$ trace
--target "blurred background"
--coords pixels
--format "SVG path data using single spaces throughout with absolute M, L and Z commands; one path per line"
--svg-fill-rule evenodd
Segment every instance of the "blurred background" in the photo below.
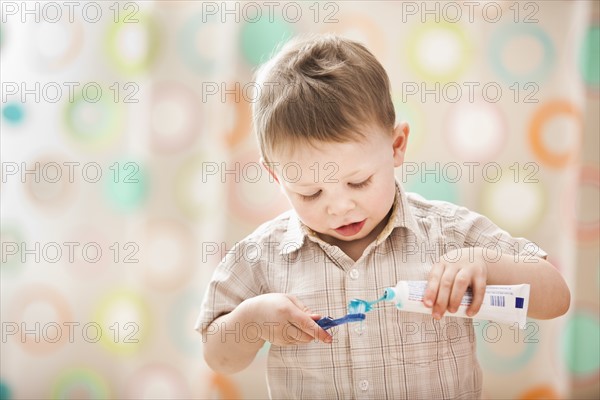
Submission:
M 250 105 L 254 98 L 253 71 L 282 42 L 301 33 L 333 32 L 364 42 L 390 74 L 398 119 L 410 122 L 411 130 L 406 166 L 396 173 L 405 188 L 429 198 L 452 201 L 484 214 L 515 236 L 525 236 L 548 252 L 550 260 L 566 278 L 573 293 L 570 313 L 553 321 L 531 321 L 526 330 L 481 325 L 477 332 L 479 360 L 484 370 L 484 398 L 517 399 L 599 398 L 600 392 L 599 255 L 600 3 L 596 1 L 346 2 L 320 1 L 268 2 L 131 1 L 66 2 L 4 1 L 1 7 L 0 43 L 1 105 L 1 345 L 0 398 L 120 399 L 175 398 L 248 399 L 267 397 L 265 374 L 267 348 L 262 349 L 251 368 L 229 377 L 212 372 L 201 359 L 202 341 L 193 328 L 210 275 L 225 252 L 262 222 L 289 208 L 286 201 L 258 163 L 258 149 L 250 131 Z

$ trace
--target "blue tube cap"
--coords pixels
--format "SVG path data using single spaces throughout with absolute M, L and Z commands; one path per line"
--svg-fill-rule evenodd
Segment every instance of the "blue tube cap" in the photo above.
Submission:
M 383 300 L 388 301 L 394 299 L 396 296 L 396 292 L 395 288 L 389 287 L 391 288 L 386 288 L 384 293 Z

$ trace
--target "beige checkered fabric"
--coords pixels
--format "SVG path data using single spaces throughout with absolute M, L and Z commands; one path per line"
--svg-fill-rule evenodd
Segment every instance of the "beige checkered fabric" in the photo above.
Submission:
M 405 193 L 398 183 L 397 194 L 390 221 L 377 240 L 368 247 L 361 258 L 355 262 L 336 247 L 323 242 L 290 211 L 263 225 L 233 248 L 216 269 L 206 294 L 196 328 L 204 334 L 207 326 L 216 318 L 231 311 L 245 299 L 262 294 L 276 292 L 294 294 L 314 312 L 338 318 L 346 314 L 348 303 L 355 298 L 370 300 L 379 298 L 386 287 L 395 286 L 399 280 L 426 280 L 432 264 L 443 254 L 456 247 L 486 246 L 489 261 L 494 259 L 496 253 L 547 256 L 544 252 L 523 238 L 513 238 L 486 218 L 462 207 L 439 201 L 428 201 L 413 193 Z M 334 343 L 330 345 L 317 342 L 295 346 L 270 346 L 267 373 L 270 396 L 276 399 L 327 399 L 331 398 L 400 399 L 472 399 L 481 397 L 482 375 L 476 356 L 476 344 L 472 320 L 450 316 L 436 322 L 430 315 L 398 311 L 393 304 L 381 304 L 367 315 L 363 323 L 355 323 L 333 328 Z M 257 324 L 251 327 L 227 327 L 220 332 L 226 341 L 239 339 L 243 335 L 251 340 L 261 328 Z

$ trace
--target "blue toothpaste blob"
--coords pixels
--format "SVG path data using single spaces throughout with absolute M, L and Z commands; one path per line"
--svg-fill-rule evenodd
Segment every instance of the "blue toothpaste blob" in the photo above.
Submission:
M 386 294 L 380 298 L 370 302 L 365 300 L 359 299 L 352 299 L 348 305 L 348 314 L 360 313 L 364 313 L 368 312 L 372 310 L 374 305 L 382 301 L 386 300 Z

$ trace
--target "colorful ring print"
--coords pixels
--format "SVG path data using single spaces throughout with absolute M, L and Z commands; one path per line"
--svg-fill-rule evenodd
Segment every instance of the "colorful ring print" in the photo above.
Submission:
M 597 21 L 595 24 L 589 27 L 584 38 L 580 52 L 579 63 L 581 73 L 584 81 L 588 86 L 590 88 L 597 91 L 600 87 L 600 51 L 598 50 L 600 47 L 600 26 Z
M 144 165 L 136 161 L 123 160 L 123 161 L 112 164 L 110 174 L 106 174 L 104 179 L 106 196 L 114 208 L 122 212 L 131 212 L 141 207 L 147 199 L 150 185 L 149 180 L 150 173 L 146 169 Z
M 191 398 L 190 388 L 188 383 L 184 376 L 177 370 L 170 366 L 162 364 L 150 364 L 141 368 L 128 378 L 127 398 L 134 399 L 162 398 L 167 399 L 180 399 Z
M 78 399 L 82 398 L 99 399 L 107 399 L 112 397 L 108 383 L 99 373 L 87 368 L 71 368 L 62 372 L 57 379 L 52 388 L 51 398 L 56 399 Z
M 185 224 L 174 219 L 155 219 L 146 222 L 142 248 L 145 249 L 145 261 L 137 265 L 142 272 L 145 281 L 150 287 L 162 291 L 171 291 L 187 283 L 195 271 L 193 267 L 196 263 L 194 249 L 194 239 L 190 228 Z
M 274 50 L 280 45 L 287 41 L 293 36 L 294 32 L 291 25 L 280 18 L 275 17 L 271 22 L 268 15 L 262 15 L 259 20 L 250 22 L 245 22 L 240 29 L 240 36 L 241 52 L 247 62 L 252 66 L 256 66 L 266 61 L 271 57 Z
M 472 161 L 481 161 L 494 160 L 506 143 L 507 139 L 506 122 L 501 110 L 497 105 L 484 102 L 457 104 L 448 111 L 447 116 L 448 122 L 444 131 L 444 136 L 449 149 L 463 160 Z
M 242 399 L 242 397 L 239 386 L 229 377 L 225 375 L 218 373 L 212 373 L 210 379 L 211 397 L 215 397 L 234 400 Z
M 46 68 L 53 70 L 57 70 L 63 68 L 75 59 L 80 52 L 83 46 L 84 32 L 83 27 L 80 21 L 75 19 L 71 23 L 61 19 L 56 23 L 52 23 L 44 21 L 37 26 L 37 32 L 35 43 L 39 56 Z
M 20 230 L 15 224 L 10 224 L 4 221 L 3 221 L 0 232 L 0 241 L 2 244 L 2 263 L 0 267 L 0 272 L 4 278 L 4 274 L 10 271 L 15 272 L 14 270 L 22 271 L 22 268 L 16 268 L 16 266 L 21 265 L 21 243 L 27 242 L 23 238 L 22 232 Z
M 386 43 L 386 36 L 383 34 L 376 21 L 364 14 L 343 13 L 337 17 L 337 12 L 334 18 L 338 21 L 334 23 L 329 23 L 325 22 L 323 25 L 322 33 L 329 33 L 333 32 L 340 35 L 357 41 L 364 44 L 378 59 L 385 56 L 387 48 Z M 328 18 L 323 16 L 324 21 Z
M 219 201 L 219 194 L 222 190 L 220 182 L 220 173 L 217 166 L 217 176 L 207 176 L 206 171 L 205 156 L 197 154 L 186 159 L 178 169 L 174 181 L 174 193 L 177 206 L 185 216 L 195 220 L 205 215 L 210 208 L 210 204 L 215 198 Z M 207 193 L 212 193 L 208 197 Z
M 489 179 L 483 186 L 481 194 L 481 207 L 484 214 L 501 227 L 516 235 L 521 235 L 531 230 L 541 221 L 547 210 L 547 188 L 541 181 L 535 182 L 527 182 L 523 179 L 517 180 L 508 166 L 499 170 L 503 174 L 497 182 L 492 177 L 496 170 L 490 168 Z
M 544 385 L 538 385 L 529 387 L 518 396 L 518 400 L 558 400 L 565 397 L 559 395 L 555 387 L 550 384 Z
M 201 123 L 199 114 L 202 110 L 195 94 L 186 86 L 177 82 L 163 82 L 156 85 L 152 91 L 151 120 L 151 137 L 153 149 L 158 153 L 172 153 L 186 149 L 192 146 L 201 130 Z
M 582 117 L 580 111 L 572 104 L 566 101 L 558 100 L 545 103 L 536 111 L 530 123 L 529 130 L 529 143 L 535 155 L 541 162 L 550 167 L 557 168 L 562 168 L 575 159 L 578 155 L 580 146 L 583 126 Z M 549 149 L 544 140 L 544 127 L 556 117 L 566 117 L 574 120 L 577 126 L 574 132 L 575 137 L 571 144 L 563 151 L 557 152 Z
M 234 121 L 232 128 L 225 133 L 225 142 L 228 148 L 232 149 L 242 142 L 245 138 L 249 136 L 251 129 L 251 108 L 250 104 L 246 98 L 246 92 L 242 89 L 241 85 L 231 84 L 227 87 L 233 87 L 235 91 L 234 99 L 239 97 L 240 101 L 231 102 L 231 95 L 226 100 L 226 105 L 228 108 L 227 114 L 229 114 L 227 120 Z M 243 94 L 239 92 L 243 90 Z
M 124 119 L 122 107 L 121 107 L 113 101 L 113 92 L 105 86 L 100 86 L 100 90 L 95 83 L 84 87 L 75 96 L 73 101 L 67 103 L 64 116 L 66 128 L 66 132 L 70 139 L 88 149 L 100 149 L 112 144 L 120 134 L 123 127 Z
M 12 397 L 11 390 L 10 388 L 4 381 L 0 380 L 0 399 L 5 400 L 10 400 Z
M 131 355 L 137 353 L 144 344 L 152 329 L 150 317 L 150 310 L 148 305 L 141 295 L 129 289 L 124 288 L 115 290 L 101 298 L 97 305 L 93 314 L 93 320 L 103 329 L 100 342 L 107 350 L 118 355 Z
M 401 184 L 405 185 L 406 191 L 416 193 L 428 200 L 440 200 L 455 203 L 459 202 L 459 196 L 458 183 L 449 181 L 443 178 L 443 173 L 437 174 L 426 174 L 419 172 L 414 175 L 410 175 L 404 172 L 397 172 Z M 435 168 L 430 163 L 420 165 L 426 165 L 426 168 Z M 407 163 L 402 167 L 407 168 Z
M 65 265 L 65 269 L 71 274 L 71 276 L 82 281 L 87 281 L 87 284 L 93 282 L 97 284 L 104 282 L 112 277 L 113 268 L 115 264 L 113 260 L 117 258 L 120 260 L 126 256 L 118 252 L 114 246 L 114 241 L 110 241 L 108 235 L 101 227 L 91 224 L 83 224 L 73 228 L 68 237 L 73 238 L 77 238 L 77 242 L 82 243 L 82 246 L 77 248 L 81 251 L 73 251 L 73 262 L 69 262 Z M 96 253 L 95 247 L 99 246 L 104 251 L 97 261 L 94 257 Z M 114 257 L 116 253 L 119 257 Z M 92 259 L 93 262 L 87 261 Z
M 172 340 L 180 352 L 193 359 L 200 355 L 202 342 L 200 335 L 196 330 L 192 329 L 198 316 L 199 310 L 199 306 L 202 302 L 203 294 L 196 290 L 185 290 L 173 303 L 168 314 L 168 328 Z
M 220 22 L 212 16 L 207 17 L 202 12 L 193 16 L 185 23 L 178 35 L 178 44 L 179 52 L 184 62 L 196 73 L 206 75 L 211 75 L 217 68 L 217 59 L 214 55 L 219 54 L 215 47 L 221 42 L 210 39 L 219 36 L 219 30 Z
M 427 23 L 418 25 L 408 38 L 408 57 L 409 65 L 417 75 L 429 81 L 440 82 L 446 82 L 453 81 L 459 78 L 471 62 L 472 54 L 472 45 L 465 30 L 458 24 L 444 23 Z
M 499 76 L 507 83 L 511 85 L 516 82 L 524 83 L 529 82 L 541 83 L 547 77 L 554 66 L 556 56 L 554 47 L 552 41 L 546 32 L 536 24 L 512 24 L 501 27 L 494 33 L 491 39 L 489 49 L 489 57 L 491 61 L 492 67 Z M 525 72 L 511 70 L 509 66 L 505 65 L 503 58 L 507 44 L 516 39 L 533 39 L 541 45 L 543 53 L 541 59 L 536 66 Z M 517 54 L 519 55 L 510 59 L 524 62 L 533 58 L 532 53 L 534 49 L 528 48 L 520 49 L 520 54 L 512 50 L 512 54 Z
M 598 318 L 598 307 L 595 305 L 585 309 L 579 308 L 571 316 L 567 322 L 563 337 L 563 354 L 566 359 L 567 367 L 575 379 L 575 383 L 579 385 L 593 384 L 598 381 L 598 374 L 600 371 L 600 322 Z
M 539 343 L 535 342 L 536 338 L 526 338 L 524 333 L 528 330 L 511 329 L 506 325 L 484 321 L 480 321 L 479 325 L 476 325 L 475 329 L 477 340 L 477 348 L 478 358 L 483 366 L 487 369 L 494 372 L 504 374 L 508 374 L 523 368 L 532 358 L 536 353 Z M 520 346 L 520 352 L 515 355 L 507 355 L 506 348 L 513 349 Z M 488 327 L 494 326 L 493 331 Z
M 578 218 L 577 214 L 578 210 L 579 190 L 580 183 L 575 174 L 570 171 L 569 179 L 565 181 L 561 193 L 559 193 L 560 203 L 560 212 L 559 212 L 561 219 L 560 223 L 566 231 L 573 232 L 577 231 Z M 564 264 L 571 264 L 569 262 Z
M 132 75 L 147 71 L 154 61 L 158 53 L 159 38 L 160 36 L 157 25 L 153 18 L 149 15 L 141 13 L 136 13 L 137 23 L 128 23 L 123 19 L 116 23 L 111 24 L 106 36 L 105 49 L 108 57 L 118 69 L 122 73 Z
M 259 224 L 282 213 L 289 207 L 287 201 L 279 189 L 278 185 L 273 181 L 268 172 L 259 162 L 259 157 L 253 150 L 235 157 L 228 168 L 237 168 L 236 178 L 231 176 L 227 178 L 226 186 L 228 190 L 228 209 L 241 220 L 253 224 Z M 296 172 L 293 166 L 289 170 L 290 175 Z
M 64 332 L 68 329 L 66 323 L 73 321 L 71 309 L 69 304 L 65 297 L 54 288 L 40 284 L 34 284 L 19 289 L 18 296 L 12 296 L 14 302 L 11 307 L 11 312 L 8 314 L 13 316 L 7 322 L 14 322 L 17 326 L 19 330 L 17 334 L 9 336 L 19 343 L 24 350 L 34 355 L 44 356 L 58 349 L 68 342 L 70 336 Z M 49 306 L 55 311 L 55 318 L 50 321 L 38 320 L 42 318 L 48 318 L 48 314 L 41 317 L 35 317 L 36 321 L 24 321 L 26 309 L 35 304 Z M 21 335 L 23 328 L 33 333 Z
M 25 115 L 25 111 L 22 103 L 14 102 L 9 102 L 2 107 L 2 115 L 5 121 L 13 125 L 17 125 L 23 122 Z
M 578 239 L 582 242 L 597 243 L 597 240 L 600 234 L 600 221 L 599 216 L 595 216 L 595 220 L 589 222 L 577 221 L 577 233 Z M 589 187 L 593 189 L 596 195 L 600 192 L 600 171 L 597 166 L 593 166 L 589 165 L 582 168 L 580 175 L 580 191 L 585 187 Z M 579 196 L 583 199 L 583 195 Z M 595 209 L 597 210 L 597 202 Z
M 40 177 L 39 181 L 33 178 L 26 180 L 25 185 L 28 196 L 35 206 L 46 210 L 64 208 L 73 198 L 72 194 L 77 184 L 75 181 L 71 183 L 67 174 L 63 170 L 63 156 L 53 155 L 46 155 L 40 157 L 31 163 L 39 173 Z

